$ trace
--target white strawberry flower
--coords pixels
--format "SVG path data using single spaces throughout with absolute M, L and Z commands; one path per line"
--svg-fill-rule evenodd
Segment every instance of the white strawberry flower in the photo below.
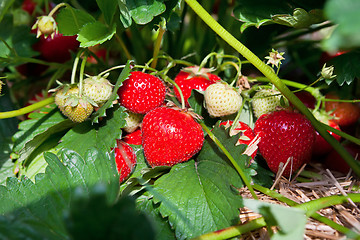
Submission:
M 275 65 L 278 69 L 281 64 L 281 61 L 285 59 L 283 56 L 284 54 L 284 52 L 279 52 L 276 50 L 272 49 L 272 52 L 269 52 L 269 56 L 264 57 L 269 60 L 267 62 L 266 64 L 271 64 L 273 68 Z
M 215 117 L 225 116 L 233 114 L 239 111 L 241 107 L 242 103 L 242 98 L 240 95 L 240 91 L 224 82 L 218 82 L 220 83 L 215 83 L 211 85 L 206 89 L 204 94 L 205 100 L 205 106 L 210 116 Z

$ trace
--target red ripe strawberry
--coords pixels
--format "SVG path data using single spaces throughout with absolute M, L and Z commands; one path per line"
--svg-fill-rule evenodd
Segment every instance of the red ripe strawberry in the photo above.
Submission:
M 26 63 L 16 66 L 16 69 L 19 73 L 25 77 L 39 76 L 46 71 L 49 67 L 50 66 L 33 63 L 29 63 Z M 41 58 L 33 57 L 36 59 L 40 59 L 41 61 Z
M 101 48 L 100 45 L 95 45 L 97 46 L 89 47 L 89 50 L 95 54 L 97 58 L 103 61 L 107 60 L 106 59 L 107 52 L 105 48 Z M 94 56 L 90 55 L 87 59 L 87 62 L 94 64 L 97 64 L 98 62 L 96 58 Z
M 76 39 L 77 36 L 64 36 L 60 33 L 56 33 L 53 38 L 49 37 L 46 38 L 42 35 L 39 39 L 39 41 L 33 45 L 33 49 L 40 52 L 40 58 L 52 62 L 63 63 L 71 59 L 71 52 L 75 52 L 79 47 L 79 43 Z
M 37 3 L 32 0 L 24 0 L 21 6 L 22 9 L 27 12 L 31 15 L 32 15 L 37 5 Z
M 142 145 L 144 149 L 144 153 L 147 161 L 151 167 L 164 165 L 168 166 L 172 166 L 178 163 L 183 162 L 188 160 L 201 149 L 204 139 L 204 135 L 200 124 L 195 121 L 190 114 L 173 108 L 165 107 L 159 107 L 146 114 L 143 120 L 142 131 Z
M 122 86 L 118 89 L 119 100 L 120 104 L 126 108 L 130 111 L 136 113 L 144 114 L 157 107 L 161 106 L 165 102 L 166 89 L 164 83 L 158 78 L 152 75 L 138 71 L 133 71 L 130 75 L 128 79 L 124 81 Z
M 246 123 L 239 121 L 233 132 L 229 132 L 231 136 L 235 135 L 240 134 L 239 141 L 238 139 L 237 145 L 244 144 L 248 145 L 252 142 L 255 137 L 255 135 L 253 131 Z M 225 128 L 232 126 L 233 122 L 234 121 L 229 120 L 228 121 L 222 122 L 221 121 L 220 126 L 225 126 Z M 255 157 L 257 153 L 257 148 L 251 155 L 252 159 L 253 158 Z
M 254 132 L 261 138 L 258 145 L 260 153 L 263 156 L 271 170 L 276 173 L 281 162 L 285 164 L 290 157 L 292 157 L 283 174 L 284 176 L 288 177 L 298 169 L 305 163 L 306 163 L 310 160 L 312 153 L 313 145 L 315 141 L 315 131 L 311 124 L 311 122 L 299 113 L 282 110 L 262 115 L 255 123 Z
M 315 108 L 316 100 L 314 96 L 310 93 L 306 91 L 301 91 L 294 93 L 302 102 L 307 108 L 313 109 Z M 292 105 L 291 102 L 290 104 Z
M 136 145 L 141 145 L 142 143 L 142 135 L 141 130 L 139 127 L 138 129 L 124 136 L 123 141 L 129 144 Z
M 189 107 L 188 99 L 191 95 L 191 91 L 194 89 L 202 91 L 205 91 L 208 86 L 221 80 L 217 75 L 210 73 L 208 69 L 203 68 L 199 71 L 198 67 L 188 67 L 179 72 L 174 81 L 180 88 L 184 98 L 187 107 Z M 174 92 L 178 100 L 181 102 L 180 94 L 177 88 L 174 88 Z
M 349 172 L 350 168 L 349 166 L 343 158 L 339 155 L 335 149 L 332 149 L 332 150 L 327 156 L 324 163 L 327 168 L 346 174 Z M 343 146 L 352 156 L 358 160 L 360 156 L 360 146 L 352 143 L 348 143 L 343 145 Z
M 321 67 L 326 63 L 334 58 L 344 54 L 349 52 L 347 51 L 339 51 L 334 53 L 324 52 L 322 53 L 319 61 L 319 64 Z
M 314 145 L 313 154 L 318 155 L 323 155 L 330 152 L 332 150 L 332 146 L 316 131 L 316 139 Z M 328 120 L 327 125 L 334 128 L 338 130 L 340 130 L 340 128 L 338 124 L 337 124 L 332 120 Z M 332 132 L 328 131 L 336 140 L 340 141 L 341 137 L 342 136 L 337 135 Z
M 325 110 L 329 112 L 330 112 L 331 115 L 335 117 L 334 121 L 341 127 L 345 126 L 349 126 L 355 124 L 360 117 L 360 108 L 358 105 L 348 102 L 334 102 L 326 101 L 325 104 Z M 332 93 L 325 94 L 325 98 L 334 99 L 339 99 L 339 98 L 336 94 Z
M 126 143 L 120 140 L 117 140 L 117 146 L 114 151 L 115 153 L 115 159 L 117 167 L 117 169 L 120 175 L 120 182 L 122 182 L 128 178 L 134 169 L 137 162 L 136 156 L 132 148 Z

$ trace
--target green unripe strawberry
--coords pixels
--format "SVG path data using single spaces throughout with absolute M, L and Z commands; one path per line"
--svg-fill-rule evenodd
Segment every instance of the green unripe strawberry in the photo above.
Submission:
M 135 131 L 138 127 L 140 127 L 142 120 L 144 115 L 143 114 L 139 114 L 128 111 L 125 112 L 129 115 L 125 118 L 126 123 L 126 127 L 125 125 L 124 129 L 127 133 L 131 133 Z
M 96 104 L 100 106 L 104 104 L 109 99 L 111 95 L 113 90 L 113 86 L 106 78 L 99 76 L 92 76 L 85 79 L 84 80 L 83 90 L 83 94 L 94 101 Z
M 204 94 L 205 100 L 205 106 L 210 116 L 215 117 L 230 115 L 238 112 L 242 104 L 242 98 L 238 89 L 236 89 L 224 82 L 218 82 L 207 87 Z
M 252 105 L 254 114 L 256 118 L 259 118 L 263 114 L 275 111 L 277 108 L 281 106 L 281 93 L 275 90 L 271 89 L 263 89 L 257 92 L 256 92 L 252 99 Z

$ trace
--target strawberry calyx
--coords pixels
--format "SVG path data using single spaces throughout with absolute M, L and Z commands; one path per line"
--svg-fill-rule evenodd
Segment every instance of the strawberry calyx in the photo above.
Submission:
M 209 74 L 215 71 L 215 68 L 206 68 L 198 66 L 192 66 L 190 67 L 186 67 L 181 70 L 182 71 L 186 73 L 188 73 L 188 75 L 186 78 L 186 79 L 190 79 L 194 77 L 202 77 L 207 79 L 208 80 L 213 80 L 209 78 L 212 76 Z
M 203 119 L 204 118 L 200 115 L 194 112 L 194 109 L 190 108 L 181 108 L 175 104 L 175 103 L 171 101 L 167 101 L 166 106 L 167 107 L 178 111 L 181 112 L 185 113 L 189 115 L 194 119 L 198 121 Z

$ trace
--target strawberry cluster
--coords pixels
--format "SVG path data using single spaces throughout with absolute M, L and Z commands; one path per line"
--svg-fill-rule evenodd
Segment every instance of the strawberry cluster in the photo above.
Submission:
M 121 182 L 127 179 L 135 167 L 136 163 L 136 156 L 130 145 L 141 145 L 146 161 L 150 167 L 163 166 L 170 166 L 187 161 L 202 149 L 204 134 L 201 126 L 195 118 L 190 109 L 189 99 L 194 89 L 204 95 L 204 105 L 211 118 L 232 119 L 233 115 L 239 113 L 243 104 L 243 99 L 241 88 L 230 85 L 208 70 L 197 67 L 188 67 L 179 72 L 175 79 L 172 90 L 178 101 L 183 103 L 183 109 L 167 103 L 166 96 L 169 89 L 163 80 L 154 75 L 139 71 L 133 71 L 117 91 L 119 104 L 126 108 L 126 117 L 125 136 L 117 141 L 117 145 L 114 151 Z M 249 145 L 244 153 L 254 159 L 258 152 L 266 162 L 270 170 L 288 177 L 295 173 L 315 155 L 323 155 L 331 151 L 332 147 L 316 132 L 309 120 L 290 106 L 284 106 L 284 98 L 278 90 L 266 88 L 257 90 L 250 100 L 251 105 L 255 119 L 254 130 L 245 123 L 238 120 L 235 127 L 233 120 L 220 121 L 220 126 L 227 128 L 231 127 L 230 136 L 237 135 L 239 139 L 237 145 L 242 144 Z M 73 121 L 82 123 L 92 112 L 94 107 L 100 106 L 108 100 L 114 88 L 105 77 L 96 76 L 85 79 L 83 95 L 79 97 L 79 90 L 77 86 L 62 87 L 55 95 L 55 100 L 61 111 Z M 340 129 L 335 121 L 328 119 L 321 121 L 337 129 Z M 308 108 L 314 108 L 316 100 L 312 99 L 308 103 Z M 309 96 L 300 92 L 296 94 L 299 98 Z M 340 140 L 337 134 L 332 135 Z

